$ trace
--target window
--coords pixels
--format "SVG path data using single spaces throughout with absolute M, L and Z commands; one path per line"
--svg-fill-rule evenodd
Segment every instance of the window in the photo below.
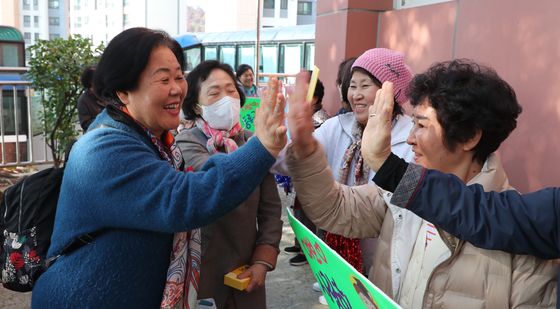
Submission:
M 58 9 L 59 7 L 59 1 L 57 0 L 49 0 L 48 3 L 49 10 L 50 9 Z
M 241 64 L 248 64 L 252 67 L 255 68 L 255 46 L 253 45 L 240 45 L 238 48 L 238 59 L 237 63 L 240 65 Z
M 314 58 L 315 48 L 314 43 L 306 43 L 305 46 L 305 63 L 304 63 L 307 69 L 312 70 L 314 65 Z
M 61 37 L 60 36 L 60 35 L 56 33 L 53 33 L 49 34 L 49 40 L 53 40 Z
M 259 71 L 265 73 L 278 73 L 278 64 L 277 45 L 264 45 L 266 46 L 261 46 L 260 63 L 259 67 Z
M 78 17 L 77 17 L 75 25 L 76 28 L 81 28 L 82 24 L 82 20 L 80 16 Z
M 39 16 L 34 16 L 34 25 L 35 27 L 39 27 Z
M 204 47 L 204 60 L 216 60 L 217 58 L 217 47 L 215 46 L 211 46 L 213 47 Z
M 33 0 L 33 4 L 34 10 L 38 10 L 38 0 Z
M 303 65 L 303 48 L 302 44 L 281 44 L 280 49 L 280 64 L 279 73 L 286 73 L 290 74 L 299 72 Z
M 235 59 L 236 61 L 235 52 L 235 47 L 233 46 L 221 46 L 219 50 L 219 60 L 220 62 L 229 64 L 232 68 L 235 68 Z
M 60 24 L 60 22 L 59 17 L 49 17 L 49 25 L 52 26 L 59 26 Z
M 24 15 L 23 17 L 23 21 L 24 27 L 30 27 L 31 25 L 31 17 L 28 15 Z
M 129 19 L 129 15 L 127 14 L 123 14 L 123 27 L 125 27 L 129 25 L 130 24 Z
M 40 40 L 40 34 L 38 33 L 34 33 L 34 39 L 36 43 L 38 40 Z
M 281 0 L 280 5 L 280 18 L 287 18 L 288 16 L 288 11 L 287 9 L 288 5 L 288 1 L 286 0 Z
M 23 44 L 9 43 L 2 43 L 0 46 L 0 66 L 13 67 L 23 66 L 24 62 L 23 55 Z
M 23 0 L 23 9 L 26 10 L 30 10 L 30 2 L 31 4 L 30 0 Z
M 24 39 L 26 44 L 30 44 L 31 42 L 31 33 L 27 32 L 25 32 L 24 35 Z
M 298 2 L 298 10 L 297 14 L 300 15 L 312 15 L 312 2 L 305 1 L 302 1 Z
M 263 8 L 266 9 L 274 9 L 275 7 L 275 0 L 264 0 Z
M 80 10 L 81 8 L 81 1 L 79 0 L 75 0 L 74 7 L 75 10 Z
M 195 47 L 184 51 L 185 60 L 186 62 L 186 70 L 189 71 L 193 70 L 201 61 L 200 57 L 201 55 L 201 47 Z
M 129 0 L 123 0 L 123 7 L 127 7 L 129 4 Z

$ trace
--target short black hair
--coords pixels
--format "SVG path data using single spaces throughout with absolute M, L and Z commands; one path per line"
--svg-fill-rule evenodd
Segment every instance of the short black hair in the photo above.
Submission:
M 97 66 L 93 81 L 95 93 L 100 97 L 116 103 L 121 103 L 117 96 L 117 91 L 129 91 L 137 88 L 140 76 L 146 67 L 148 63 L 152 51 L 158 47 L 163 46 L 170 48 L 180 65 L 182 70 L 185 71 L 185 64 L 183 52 L 178 42 L 171 37 L 164 31 L 155 30 L 139 27 L 125 30 L 113 38 L 105 49 Z
M 200 112 L 198 106 L 198 98 L 200 93 L 201 85 L 209 76 L 211 72 L 217 69 L 224 71 L 231 77 L 233 81 L 240 98 L 240 105 L 243 106 L 245 102 L 245 95 L 234 75 L 232 67 L 228 64 L 222 63 L 215 60 L 206 60 L 197 65 L 187 76 L 188 89 L 187 94 L 184 100 L 182 108 L 185 118 L 189 120 L 193 120 L 200 116 Z
M 489 155 L 494 152 L 516 127 L 518 115 L 522 112 L 522 108 L 518 103 L 515 92 L 509 84 L 498 76 L 493 69 L 476 63 L 466 58 L 433 64 L 426 72 L 415 76 L 408 91 L 412 106 L 416 106 L 425 102 L 429 104 L 436 110 L 437 118 L 443 129 L 443 142 L 446 148 L 453 151 L 458 144 L 465 142 L 476 135 L 479 130 L 482 134 L 479 142 L 474 149 L 474 158 L 478 163 L 483 164 Z
M 236 77 L 239 79 L 247 70 L 251 70 L 252 73 L 254 73 L 254 71 L 252 67 L 250 65 L 246 64 L 242 64 L 238 66 L 236 72 Z
M 373 82 L 376 86 L 380 88 L 382 87 L 382 83 L 373 75 L 370 72 L 363 68 L 359 67 L 355 67 L 351 70 L 352 74 L 355 72 L 360 72 L 368 76 Z M 394 104 L 394 106 L 392 116 L 393 120 L 398 115 L 402 115 L 403 113 L 401 106 L 399 104 Z M 394 98 L 395 102 L 396 103 L 396 98 L 395 100 Z
M 352 66 L 357 58 L 356 57 L 352 57 L 342 61 L 339 65 L 336 82 L 337 85 L 340 85 L 342 100 L 349 105 L 348 94 L 348 90 L 350 83 L 352 75 Z
M 89 89 L 92 85 L 92 83 L 95 71 L 95 65 L 91 65 L 86 67 L 85 67 L 81 74 L 80 79 L 82 85 L 84 89 Z
M 314 113 L 322 109 L 322 102 L 324 95 L 324 86 L 321 80 L 317 79 L 316 87 L 315 87 L 313 95 L 313 98 L 317 98 L 317 102 L 314 106 L 314 110 L 313 111 Z M 310 79 L 312 75 L 312 70 L 306 70 L 309 74 Z
M 312 112 L 316 112 L 322 109 L 323 108 L 322 103 L 322 102 L 324 95 L 324 86 L 321 80 L 318 79 L 317 82 L 316 86 L 314 91 L 313 98 L 317 98 L 317 101 L 315 105 L 314 106 L 314 111 Z

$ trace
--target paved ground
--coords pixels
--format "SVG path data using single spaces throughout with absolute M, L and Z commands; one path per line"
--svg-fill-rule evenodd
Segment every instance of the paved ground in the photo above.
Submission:
M 324 309 L 328 307 L 318 303 L 318 298 L 321 294 L 313 291 L 311 287 L 315 281 L 311 271 L 308 265 L 300 266 L 290 266 L 288 260 L 293 256 L 282 251 L 279 256 L 276 270 L 267 275 L 266 290 L 267 288 L 267 307 L 273 309 L 287 308 L 294 309 Z M 30 303 L 31 293 L 17 293 L 3 289 L 0 285 L 0 308 L 5 309 L 9 309 L 30 308 Z M 282 249 L 293 244 L 293 232 L 288 223 L 285 208 L 283 209 L 283 218 L 284 224 L 283 235 L 280 247 Z M 281 194 L 284 206 L 290 204 L 290 197 L 286 198 L 284 194 Z
M 319 304 L 318 299 L 321 293 L 313 291 L 311 287 L 315 280 L 309 265 L 297 266 L 290 266 L 288 260 L 293 256 L 284 252 L 283 248 L 293 245 L 294 233 L 289 225 L 286 212 L 284 206 L 282 217 L 284 224 L 283 234 L 280 247 L 281 251 L 277 264 L 277 269 L 267 275 L 267 280 L 266 284 L 267 292 L 267 307 L 275 309 L 285 308 L 296 309 L 324 309 L 329 307 Z M 289 205 L 290 199 L 285 197 L 284 193 L 280 193 L 283 200 L 283 205 Z
M 0 286 L 0 308 L 9 309 L 30 308 L 30 303 L 31 293 L 18 293 L 7 290 Z

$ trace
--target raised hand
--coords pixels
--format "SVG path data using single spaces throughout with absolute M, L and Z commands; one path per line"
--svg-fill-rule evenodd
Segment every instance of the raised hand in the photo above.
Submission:
M 314 152 L 317 147 L 317 142 L 313 136 L 314 127 L 312 120 L 312 110 L 310 102 L 306 102 L 306 95 L 308 90 L 310 74 L 308 72 L 302 71 L 296 77 L 296 83 L 294 92 L 289 97 L 288 102 L 289 106 L 288 117 L 288 125 L 292 142 L 292 149 L 297 159 L 298 158 L 305 158 Z
M 373 105 L 369 107 L 369 118 L 363 133 L 361 150 L 362 156 L 370 168 L 377 171 L 389 156 L 391 152 L 391 142 L 392 116 L 394 104 L 393 85 L 391 82 L 384 82 L 381 89 L 377 91 L 375 100 Z
M 254 122 L 255 134 L 263 145 L 272 156 L 277 157 L 279 153 L 284 147 L 287 141 L 286 132 L 287 130 L 284 124 L 285 116 L 285 98 L 279 91 L 282 85 L 276 78 L 270 78 L 268 82 L 268 87 L 262 97 L 260 107 L 256 110 Z

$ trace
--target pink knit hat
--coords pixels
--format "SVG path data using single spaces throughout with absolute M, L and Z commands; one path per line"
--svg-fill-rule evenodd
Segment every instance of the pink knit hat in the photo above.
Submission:
M 375 48 L 366 51 L 356 59 L 352 67 L 352 69 L 356 67 L 362 68 L 371 74 L 381 82 L 390 81 L 394 84 L 395 98 L 396 101 L 400 106 L 408 100 L 406 93 L 407 88 L 413 76 L 411 71 L 404 61 L 404 55 L 399 52 L 384 48 Z

